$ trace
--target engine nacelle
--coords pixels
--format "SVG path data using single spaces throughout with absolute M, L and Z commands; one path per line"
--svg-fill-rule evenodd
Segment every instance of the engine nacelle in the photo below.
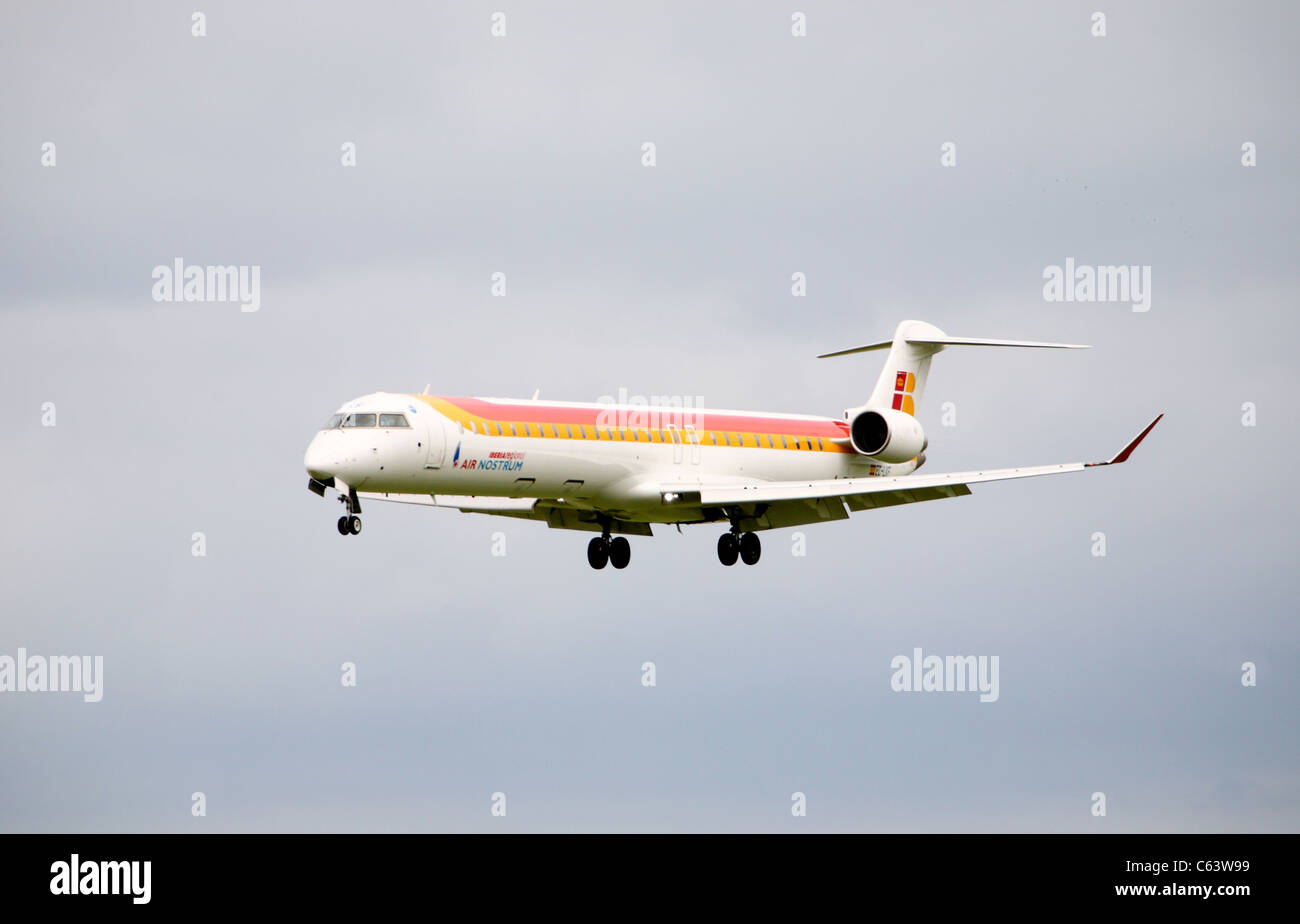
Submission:
M 850 438 L 852 446 L 858 453 L 892 464 L 904 462 L 918 456 L 927 445 L 925 434 L 918 421 L 911 415 L 895 409 L 865 409 L 852 416 L 850 424 Z

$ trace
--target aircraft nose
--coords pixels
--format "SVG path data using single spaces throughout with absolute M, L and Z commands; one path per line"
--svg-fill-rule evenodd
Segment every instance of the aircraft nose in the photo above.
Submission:
M 304 466 L 311 477 L 323 481 L 332 476 L 336 460 L 331 458 L 325 444 L 325 433 L 315 435 L 309 444 L 304 456 Z

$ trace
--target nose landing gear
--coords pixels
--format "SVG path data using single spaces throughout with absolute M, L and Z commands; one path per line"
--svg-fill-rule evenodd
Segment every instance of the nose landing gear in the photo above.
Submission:
M 362 529 L 362 525 L 360 517 L 361 506 L 355 489 L 349 489 L 347 494 L 340 493 L 339 499 L 345 506 L 347 513 L 337 521 L 338 532 L 342 535 L 358 535 Z

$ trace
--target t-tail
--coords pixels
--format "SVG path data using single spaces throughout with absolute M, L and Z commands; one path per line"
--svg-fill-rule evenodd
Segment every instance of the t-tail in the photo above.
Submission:
M 1067 349 L 1087 349 L 1085 345 L 997 339 L 950 337 L 932 324 L 908 319 L 899 324 L 893 339 L 824 354 L 818 358 L 828 358 L 889 348 L 889 354 L 872 393 L 863 406 L 845 412 L 849 425 L 848 441 L 857 452 L 891 464 L 913 463 L 913 471 L 925 462 L 924 451 L 929 442 L 915 416 L 923 394 L 933 355 L 950 346 L 989 346 Z
M 914 416 L 924 391 L 932 357 L 949 346 L 986 346 L 1065 349 L 1088 349 L 1088 345 L 1045 342 L 977 338 L 951 337 L 935 326 L 923 321 L 905 320 L 898 325 L 893 339 L 823 354 L 817 358 L 828 358 L 889 348 L 889 354 L 874 388 L 863 408 L 876 410 L 893 409 Z

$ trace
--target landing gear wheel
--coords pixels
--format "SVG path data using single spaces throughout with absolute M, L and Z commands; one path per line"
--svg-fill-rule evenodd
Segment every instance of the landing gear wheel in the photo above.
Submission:
M 717 548 L 717 552 L 720 562 L 725 566 L 731 566 L 736 563 L 739 552 L 739 544 L 735 534 L 728 532 L 719 537 Z
M 747 532 L 741 535 L 739 542 L 739 549 L 741 560 L 747 565 L 754 565 L 759 561 L 761 554 L 761 543 L 759 538 L 754 532 Z
M 608 542 L 608 552 L 609 562 L 617 569 L 626 568 L 630 561 L 631 551 L 629 541 L 624 537 L 618 536 Z
M 358 535 L 362 529 L 362 523 L 360 517 L 352 516 L 348 518 L 349 521 L 348 526 L 349 532 L 353 535 Z
M 588 546 L 587 555 L 588 561 L 592 568 L 599 570 L 604 568 L 610 559 L 610 550 L 609 543 L 602 537 L 592 538 Z
M 350 529 L 348 521 L 350 517 L 343 516 L 338 519 L 337 525 L 338 532 L 342 535 L 348 535 Z

